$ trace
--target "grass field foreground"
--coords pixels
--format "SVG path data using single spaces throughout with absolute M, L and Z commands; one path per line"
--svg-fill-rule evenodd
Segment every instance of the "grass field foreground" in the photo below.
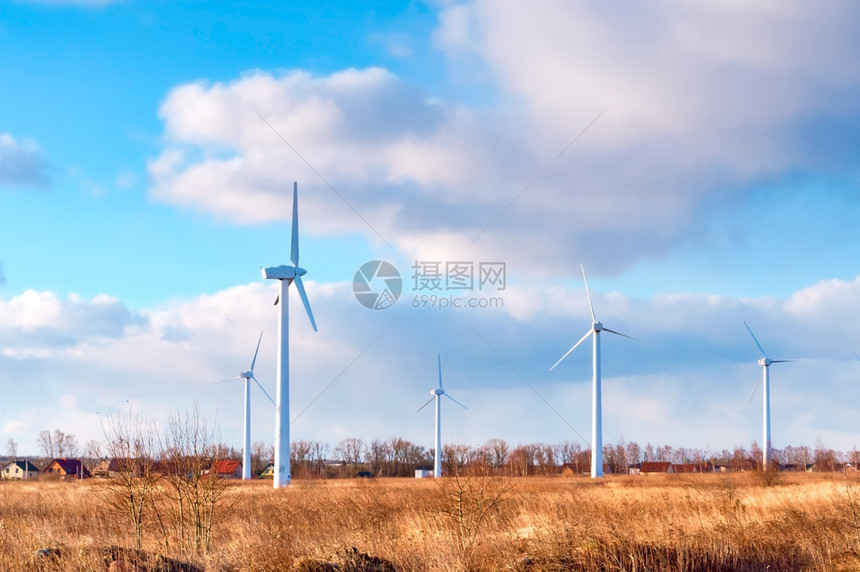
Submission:
M 83 571 L 101 570 L 318 571 L 585 570 L 675 570 L 679 571 L 780 570 L 860 570 L 860 476 L 832 474 L 786 474 L 774 483 L 754 473 L 719 475 L 610 476 L 598 482 L 583 478 L 492 478 L 297 480 L 288 489 L 273 490 L 270 482 L 231 483 L 219 506 L 210 549 L 204 554 L 183 554 L 153 507 L 146 515 L 142 549 L 134 549 L 134 534 L 126 518 L 102 500 L 103 482 L 0 482 L 0 566 L 9 569 Z

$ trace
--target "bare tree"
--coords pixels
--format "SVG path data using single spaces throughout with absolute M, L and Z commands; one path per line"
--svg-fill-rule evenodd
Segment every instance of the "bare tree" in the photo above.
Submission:
M 267 449 L 265 443 L 256 440 L 251 447 L 251 469 L 252 475 L 257 475 L 262 472 L 263 468 L 274 458 L 269 449 Z
M 297 477 L 306 477 L 311 469 L 312 443 L 308 441 L 300 440 L 291 442 L 291 472 Z
M 39 434 L 37 441 L 40 449 L 45 457 L 52 458 L 57 457 L 57 452 L 52 433 L 48 430 L 42 430 Z
M 46 430 L 42 430 L 39 434 L 37 441 L 40 448 L 46 457 L 52 458 L 59 457 L 73 457 L 77 455 L 79 451 L 78 443 L 73 434 L 68 434 L 56 428 L 53 432 Z
M 330 449 L 328 444 L 322 442 L 314 441 L 312 449 L 312 458 L 315 471 L 320 477 L 325 478 L 326 476 L 326 462 Z
M 147 512 L 153 508 L 154 496 L 157 490 L 157 480 L 158 476 L 154 470 L 154 459 L 157 443 L 157 431 L 155 423 L 152 419 L 132 409 L 124 409 L 103 417 L 103 431 L 108 455 L 111 459 L 108 471 L 109 478 L 103 486 L 101 492 L 109 507 L 113 509 L 117 514 L 128 518 L 134 531 L 136 546 L 141 547 Z M 100 450 L 91 440 L 87 446 Z
M 105 456 L 104 452 L 105 450 L 102 443 L 96 440 L 88 440 L 85 445 L 84 452 L 84 456 L 92 460 L 100 459 Z
M 213 528 L 219 516 L 219 504 L 225 493 L 227 482 L 209 471 L 217 464 L 219 447 L 215 428 L 210 428 L 195 405 L 191 410 L 176 413 L 169 417 L 167 428 L 162 435 L 160 446 L 161 451 L 160 466 L 167 483 L 167 495 L 162 508 L 168 520 L 160 520 L 163 527 L 172 527 L 177 536 L 181 550 L 198 554 L 208 552 L 211 542 Z
M 8 456 L 17 459 L 17 455 L 18 445 L 14 440 L 14 439 L 10 437 L 7 443 L 7 452 Z
M 366 450 L 365 457 L 365 461 L 368 465 L 371 472 L 375 475 L 382 476 L 384 466 L 387 455 L 388 444 L 378 439 L 374 439 L 369 445 Z
M 347 438 L 338 443 L 334 449 L 334 453 L 344 466 L 347 475 L 352 475 L 358 468 L 361 463 L 364 456 L 364 444 L 362 440 L 357 438 Z
M 507 462 L 510 450 L 507 442 L 501 439 L 489 439 L 485 445 L 490 454 L 490 462 L 494 469 L 503 469 Z

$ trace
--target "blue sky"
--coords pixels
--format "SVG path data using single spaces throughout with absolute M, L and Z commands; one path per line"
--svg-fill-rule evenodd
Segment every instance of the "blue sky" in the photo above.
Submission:
M 448 388 L 470 411 L 446 411 L 445 440 L 476 445 L 497 436 L 512 443 L 573 441 L 589 434 L 590 355 L 579 351 L 551 374 L 547 368 L 584 333 L 590 320 L 578 265 L 585 264 L 599 319 L 643 341 L 605 340 L 604 437 L 718 450 L 761 439 L 761 407 L 746 405 L 760 375 L 757 351 L 742 323 L 748 321 L 771 356 L 804 358 L 773 371 L 773 445 L 824 443 L 843 450 L 855 447 L 860 403 L 857 319 L 860 315 L 857 142 L 860 123 L 859 9 L 847 2 L 816 8 L 792 1 L 749 7 L 733 4 L 543 2 L 534 8 L 488 2 L 368 3 L 187 3 L 108 1 L 14 1 L 0 3 L 0 381 L 4 388 L 0 434 L 34 453 L 38 430 L 57 427 L 86 440 L 100 438 L 99 416 L 127 403 L 157 416 L 196 402 L 220 426 L 225 442 L 240 443 L 239 387 L 208 386 L 247 367 L 259 330 L 264 330 L 258 377 L 274 389 L 275 289 L 260 278 L 259 267 L 288 261 L 291 182 L 299 181 L 303 262 L 319 334 L 294 312 L 294 415 L 294 438 L 329 441 L 400 436 L 431 446 L 432 416 L 414 413 L 435 381 L 435 354 L 441 353 Z M 411 266 L 417 261 L 506 262 L 504 308 L 416 310 Z M 352 297 L 352 276 L 361 263 L 389 259 L 404 275 L 404 294 L 390 310 L 368 311 Z M 254 439 L 271 441 L 274 419 L 264 400 L 255 402 Z M 485 291 L 450 291 L 446 296 L 487 298 Z

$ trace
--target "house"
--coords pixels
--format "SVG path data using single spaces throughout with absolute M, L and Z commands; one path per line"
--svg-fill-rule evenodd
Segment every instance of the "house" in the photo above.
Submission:
M 144 459 L 128 458 L 112 458 L 109 463 L 107 469 L 108 477 L 115 478 L 124 475 L 130 475 L 134 477 L 140 477 L 144 475 L 148 468 L 152 473 L 152 462 Z
M 641 475 L 658 474 L 666 474 L 675 473 L 671 463 L 667 462 L 641 462 L 640 473 Z
M 433 476 L 433 466 L 427 465 L 419 465 L 415 467 L 415 478 L 425 478 Z
M 268 463 L 259 474 L 259 478 L 274 478 L 275 467 L 273 463 Z
M 588 474 L 590 470 L 590 465 L 587 464 L 583 465 L 580 463 L 562 463 L 560 470 L 561 476 L 568 477 L 573 476 L 579 474 Z
M 103 459 L 93 466 L 91 473 L 92 472 L 94 478 L 105 478 L 109 476 L 108 469 L 110 465 L 110 460 L 106 459 Z
M 0 478 L 7 479 L 26 479 L 36 477 L 40 474 L 40 470 L 32 463 L 26 460 L 16 460 L 8 463 L 0 469 Z
M 79 459 L 55 458 L 42 471 L 43 475 L 72 479 L 76 479 L 91 478 L 91 473 Z
M 219 460 L 221 461 L 216 461 L 208 473 L 220 478 L 227 479 L 242 479 L 242 462 L 237 460 Z
M 711 472 L 710 470 L 709 463 L 705 462 L 701 462 L 697 463 L 683 463 L 673 464 L 672 467 L 674 473 L 704 473 Z

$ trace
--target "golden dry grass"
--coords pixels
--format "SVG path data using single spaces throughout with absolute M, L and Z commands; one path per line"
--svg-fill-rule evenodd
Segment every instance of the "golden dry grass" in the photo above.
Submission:
M 270 481 L 231 484 L 220 513 L 210 553 L 200 556 L 180 554 L 173 539 L 159 536 L 154 520 L 147 521 L 142 552 L 127 551 L 125 558 L 138 564 L 138 570 L 178 570 L 180 562 L 199 570 L 227 571 L 326 570 L 399 570 L 410 571 L 493 570 L 675 570 L 679 571 L 780 570 L 860 570 L 860 480 L 839 475 L 786 474 L 777 486 L 770 486 L 754 474 L 716 475 L 618 476 L 596 482 L 582 478 L 476 478 L 295 481 L 288 489 L 272 490 Z M 111 560 L 124 557 L 118 548 L 134 545 L 132 528 L 101 501 L 98 480 L 82 482 L 0 483 L 0 567 L 27 570 L 107 570 Z M 47 557 L 35 556 L 43 548 L 59 549 Z

